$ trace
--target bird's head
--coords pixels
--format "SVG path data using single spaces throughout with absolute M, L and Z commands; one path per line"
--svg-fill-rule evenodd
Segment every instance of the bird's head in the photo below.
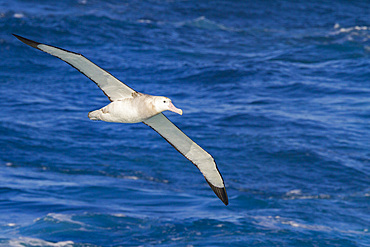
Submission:
M 171 99 L 170 99 L 166 97 L 161 96 L 157 96 L 154 101 L 154 105 L 157 111 L 160 112 L 167 110 L 177 113 L 181 115 L 182 115 L 183 111 L 182 110 L 175 107 L 172 103 Z

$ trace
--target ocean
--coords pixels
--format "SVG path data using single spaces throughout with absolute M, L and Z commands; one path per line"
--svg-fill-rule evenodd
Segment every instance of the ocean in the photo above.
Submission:
M 288 0 L 266 1 L 126 1 L 72 0 L 62 1 L 0 0 L 0 246 L 96 247 L 101 246 L 370 246 L 370 1 L 296 1 Z M 224 179 L 230 204 L 226 207 L 215 195 L 198 169 L 155 132 L 143 124 L 122 124 L 90 121 L 87 114 L 108 104 L 109 100 L 94 83 L 63 61 L 21 43 L 12 33 L 37 41 L 80 53 L 137 91 L 149 94 L 167 96 L 185 113 L 181 116 L 168 111 L 164 114 L 190 137 L 213 156 Z

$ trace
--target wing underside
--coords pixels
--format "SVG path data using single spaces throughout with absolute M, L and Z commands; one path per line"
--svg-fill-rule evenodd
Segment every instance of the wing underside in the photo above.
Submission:
M 193 141 L 186 135 L 175 125 L 166 117 L 161 113 L 160 113 L 144 121 L 145 124 L 149 126 L 154 130 L 160 135 L 176 149 L 196 166 L 197 166 L 214 192 L 224 203 L 226 206 L 228 203 L 228 199 L 226 191 L 222 177 L 212 156 L 203 149 Z
M 123 83 L 108 72 L 98 66 L 80 54 L 69 51 L 56 47 L 36 42 L 22 37 L 14 34 L 12 34 L 16 37 L 21 41 L 30 46 L 40 50 L 56 57 L 71 65 L 94 82 L 104 93 L 108 97 L 110 101 L 116 101 L 114 100 L 130 97 L 135 91 Z

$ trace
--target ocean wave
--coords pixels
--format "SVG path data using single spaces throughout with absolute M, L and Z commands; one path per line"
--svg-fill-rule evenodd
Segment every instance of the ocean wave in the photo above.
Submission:
M 21 19 L 26 18 L 26 17 L 25 13 L 21 12 L 9 11 L 5 12 L 0 12 L 0 18 L 10 18 Z
M 178 27 L 187 26 L 192 27 L 209 30 L 220 30 L 234 32 L 239 32 L 240 30 L 235 28 L 229 27 L 228 27 L 224 25 L 208 19 L 204 16 L 200 16 L 200 17 L 190 20 L 186 21 L 178 22 L 174 25 Z
M 17 239 L 12 239 L 2 243 L 0 241 L 0 246 L 15 247 L 33 246 L 42 247 L 71 247 L 75 246 L 73 241 L 69 241 L 51 242 L 40 239 L 27 237 L 21 237 Z
M 138 23 L 149 24 L 153 23 L 153 20 L 147 19 L 138 19 L 137 21 Z
M 172 25 L 179 28 L 184 27 L 189 27 L 207 30 L 215 31 L 220 30 L 230 32 L 239 32 L 242 30 L 235 28 L 226 26 L 222 24 L 216 22 L 209 19 L 204 16 L 201 16 L 194 19 L 176 22 L 170 22 L 162 20 L 155 20 L 148 18 L 140 18 L 136 20 L 136 23 L 143 24 L 155 24 L 163 26 L 169 25 L 171 26 Z
M 370 40 L 370 26 L 359 26 L 343 27 L 339 25 L 341 24 L 336 23 L 333 27 L 335 31 L 331 32 L 329 36 L 337 36 L 342 39 L 339 40 L 351 41 L 355 42 L 364 43 Z
M 335 227 L 327 226 L 319 224 L 313 224 L 303 223 L 298 221 L 294 219 L 289 218 L 280 216 L 252 216 L 256 225 L 262 226 L 268 228 L 275 229 L 279 229 L 289 227 L 297 228 L 305 230 L 323 232 L 338 232 L 346 234 L 354 234 L 363 235 L 368 233 L 368 228 L 360 229 L 356 230 L 344 229 L 340 229 L 339 227 Z
M 20 19 L 25 17 L 26 16 L 22 13 L 16 13 L 12 16 L 15 18 L 16 18 Z
M 311 195 L 303 194 L 301 190 L 299 189 L 295 189 L 287 192 L 283 197 L 284 200 L 293 200 L 297 199 L 302 200 L 321 199 L 330 199 L 331 197 L 331 196 L 327 194 Z
M 345 28 L 344 27 L 340 27 L 340 26 L 337 22 L 334 26 L 335 29 L 337 29 L 339 33 L 346 33 L 354 31 L 359 31 L 370 30 L 370 27 L 364 26 L 357 26 Z
M 73 215 L 62 214 L 58 213 L 50 213 L 45 217 L 41 218 L 37 218 L 35 221 L 35 222 L 42 221 L 50 221 L 55 223 L 59 223 L 61 222 L 73 224 L 82 226 L 85 224 L 83 223 L 72 219 L 73 217 Z

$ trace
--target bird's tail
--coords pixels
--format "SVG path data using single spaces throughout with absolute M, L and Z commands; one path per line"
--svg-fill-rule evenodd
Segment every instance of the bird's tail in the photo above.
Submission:
M 88 113 L 88 115 L 89 119 L 94 120 L 101 120 L 101 110 L 94 110 L 96 111 L 92 111 Z

